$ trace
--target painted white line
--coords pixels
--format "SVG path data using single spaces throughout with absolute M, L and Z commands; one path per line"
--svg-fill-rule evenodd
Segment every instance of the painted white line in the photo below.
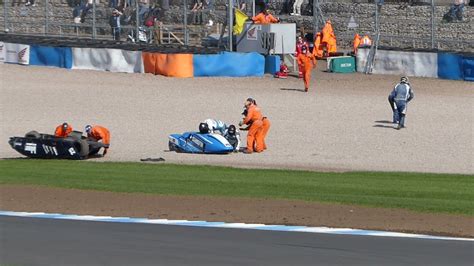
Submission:
M 474 238 L 468 238 L 448 237 L 425 235 L 394 232 L 367 230 L 345 228 L 312 227 L 300 226 L 273 225 L 257 224 L 233 223 L 200 221 L 178 220 L 156 219 L 121 217 L 83 215 L 72 215 L 52 213 L 32 212 L 33 213 L 24 212 L 0 211 L 0 216 L 21 217 L 68 220 L 125 223 L 155 224 L 166 225 L 201 227 L 224 228 L 245 229 L 264 230 L 275 231 L 298 232 L 330 234 L 347 235 L 372 236 L 407 238 L 437 240 L 472 241 L 474 241 Z

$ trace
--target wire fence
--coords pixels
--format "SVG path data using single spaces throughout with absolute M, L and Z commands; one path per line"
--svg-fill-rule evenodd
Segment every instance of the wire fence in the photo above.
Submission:
M 299 12 L 303 16 L 298 16 L 294 0 L 113 0 L 0 0 L 1 15 L 0 22 L 4 31 L 19 34 L 41 35 L 114 40 L 122 42 L 128 42 L 152 44 L 174 44 L 200 46 L 221 46 L 227 48 L 233 47 L 232 38 L 228 38 L 233 22 L 233 12 L 229 12 L 229 6 L 241 9 L 250 16 L 260 11 L 264 4 L 284 22 L 295 22 L 298 28 L 303 28 L 307 32 L 320 30 L 326 19 L 331 19 L 336 34 L 339 46 L 348 49 L 352 46 L 352 40 L 355 34 L 369 35 L 373 38 L 379 34 L 379 45 L 400 48 L 417 48 L 467 51 L 474 52 L 474 9 L 466 2 L 461 6 L 455 6 L 448 0 L 308 0 L 303 1 Z

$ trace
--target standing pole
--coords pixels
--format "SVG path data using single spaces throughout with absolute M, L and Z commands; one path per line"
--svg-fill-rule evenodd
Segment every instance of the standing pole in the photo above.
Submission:
M 431 0 L 431 48 L 434 49 L 435 47 L 435 5 L 434 0 Z
M 4 5 L 4 31 L 7 32 L 8 32 L 8 24 L 7 13 L 8 15 L 7 10 L 7 6 L 8 6 L 7 4 L 8 0 L 5 0 L 3 1 Z
M 93 0 L 92 13 L 93 13 L 92 26 L 92 38 L 95 39 L 96 39 L 96 2 L 97 1 Z
M 49 28 L 48 23 L 48 0 L 45 0 L 44 3 L 45 3 L 44 12 L 45 12 L 44 17 L 45 22 L 44 26 L 44 30 L 45 30 L 44 34 L 47 35 L 48 31 L 48 26 Z
M 255 1 L 257 0 L 252 0 L 252 17 L 255 17 L 256 13 L 255 15 L 256 10 Z
M 378 15 L 379 17 L 378 8 L 378 1 L 374 1 L 375 5 L 375 29 L 376 37 L 379 33 L 379 19 Z
M 318 20 L 317 15 L 317 7 L 316 7 L 318 3 L 316 2 L 319 0 L 312 0 L 313 2 L 313 11 L 312 9 L 313 17 L 313 33 L 315 37 L 316 35 L 316 34 L 319 30 Z
M 233 27 L 233 0 L 229 0 L 228 5 L 229 9 L 228 10 L 228 37 L 229 47 L 229 51 L 232 52 L 233 48 Z
M 135 37 L 135 43 L 139 43 L 140 39 L 139 41 L 139 21 L 140 23 L 139 16 L 139 5 L 138 0 L 135 0 L 136 17 L 135 34 L 136 34 Z
M 184 0 L 184 21 L 183 19 L 184 27 L 184 43 L 187 47 L 188 43 L 188 38 L 187 23 L 188 25 L 187 18 L 187 0 Z

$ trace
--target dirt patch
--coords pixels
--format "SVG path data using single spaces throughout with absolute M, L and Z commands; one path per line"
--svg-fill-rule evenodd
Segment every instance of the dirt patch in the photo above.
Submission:
M 164 196 L 140 194 L 119 193 L 27 186 L 1 185 L 0 190 L 0 210 L 90 215 L 97 215 L 196 220 L 235 222 L 336 227 L 342 228 L 347 227 L 353 228 L 423 233 L 425 234 L 474 237 L 474 217 L 454 215 L 418 213 L 406 210 L 375 208 L 334 204 L 324 204 L 313 202 L 261 199 L 224 198 L 196 196 Z

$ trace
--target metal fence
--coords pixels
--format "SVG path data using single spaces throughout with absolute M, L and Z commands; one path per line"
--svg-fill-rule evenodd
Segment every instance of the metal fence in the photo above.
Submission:
M 194 10 L 196 0 L 112 0 L 28 0 L 0 0 L 0 23 L 4 31 L 23 34 L 38 34 L 50 36 L 75 36 L 79 38 L 106 39 L 133 42 L 158 44 L 167 43 L 201 46 L 220 46 L 230 49 L 232 45 L 232 38 L 228 38 L 233 22 L 232 6 L 241 7 L 243 2 L 247 4 L 246 10 L 249 17 L 255 13 L 257 0 L 203 0 L 203 8 Z M 368 34 L 373 38 L 380 35 L 379 45 L 403 48 L 434 48 L 449 50 L 474 51 L 474 8 L 465 6 L 462 15 L 449 4 L 452 0 L 308 0 L 303 5 L 303 17 L 297 18 L 298 27 L 304 26 L 307 32 L 320 30 L 326 19 L 332 19 L 340 47 L 349 49 L 355 33 Z M 271 8 L 273 13 L 281 17 L 282 21 L 293 21 L 294 17 L 288 14 L 292 9 L 292 0 L 267 0 L 267 5 Z M 120 19 L 114 22 L 113 9 L 123 2 Z M 119 36 L 115 34 L 118 30 Z
M 19 1 L 11 0 L 2 0 L 0 24 L 5 32 L 21 34 L 71 37 L 114 40 L 124 42 L 134 42 L 154 44 L 167 44 L 172 43 L 176 44 L 201 46 L 221 44 L 226 47 L 232 47 L 231 38 L 227 38 L 230 27 L 226 27 L 232 19 L 232 12 L 228 12 L 229 8 L 215 11 L 209 10 L 207 5 L 196 9 L 191 0 L 184 0 L 177 6 L 170 6 L 167 0 L 152 1 L 138 0 L 26 0 Z M 235 3 L 231 0 L 226 3 L 232 5 Z
M 378 0 L 364 1 L 360 0 L 338 1 L 315 0 L 314 9 L 315 17 L 320 17 L 320 20 L 330 19 L 336 21 L 335 30 L 339 32 L 338 40 L 349 48 L 353 38 L 356 33 L 363 35 L 367 34 L 374 39 L 379 36 L 379 45 L 401 48 L 407 48 L 453 50 L 474 52 L 474 9 L 468 5 L 462 6 L 454 6 L 452 0 Z

